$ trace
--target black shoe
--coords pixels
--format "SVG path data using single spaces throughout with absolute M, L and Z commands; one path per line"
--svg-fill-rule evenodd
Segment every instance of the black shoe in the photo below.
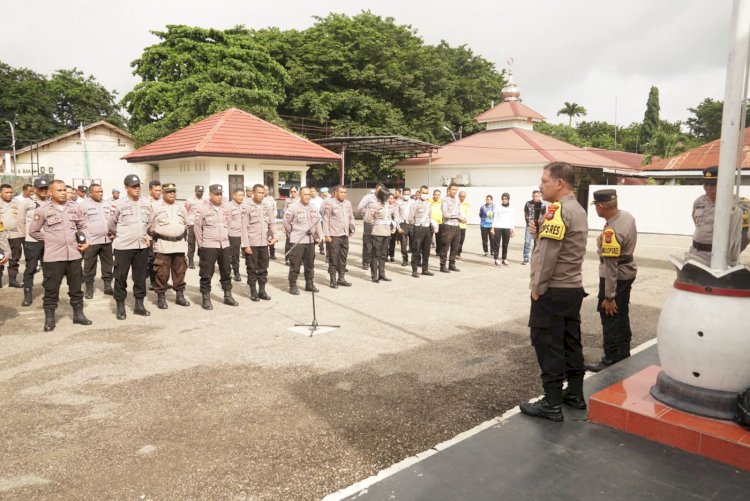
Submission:
M 32 289 L 30 288 L 24 288 L 24 297 L 22 302 L 22 306 L 30 306 L 32 303 Z
M 265 289 L 265 284 L 259 284 L 259 293 L 258 295 L 261 300 L 271 300 L 271 298 L 267 293 Z
M 165 293 L 158 293 L 157 298 L 157 307 L 160 309 L 167 309 L 168 305 L 166 301 Z
M 338 283 L 336 278 L 333 274 L 330 278 L 329 288 L 335 289 L 338 288 Z
M 371 281 L 374 283 L 379 283 L 379 278 L 375 276 L 371 276 Z
M 134 314 L 141 316 L 150 316 L 150 311 L 146 309 L 143 303 L 143 298 L 136 298 L 135 301 Z
M 409 263 L 407 259 L 403 259 L 405 260 L 402 260 L 401 266 L 408 266 Z
M 256 302 L 260 301 L 259 294 L 258 296 L 257 286 L 253 284 L 252 284 L 250 285 L 249 285 L 251 301 Z
M 349 282 L 345 280 L 345 276 L 342 274 L 340 274 L 338 280 L 337 279 L 337 284 L 342 286 L 349 287 L 353 285 Z
M 451 264 L 449 268 L 450 271 L 455 272 L 460 272 L 460 270 L 454 265 L 456 264 Z
M 214 308 L 213 307 L 210 296 L 210 292 L 203 292 L 202 295 L 202 308 L 206 310 L 211 310 Z
M 44 332 L 52 332 L 55 328 L 55 310 L 45 309 L 44 311 L 45 315 Z
M 393 280 L 384 275 L 381 275 L 380 278 L 380 280 L 388 282 L 389 282 Z
M 563 390 L 562 395 L 562 402 L 567 405 L 574 408 L 581 410 L 585 410 L 587 407 L 587 405 L 583 395 L 574 394 L 570 393 L 569 394 L 567 390 Z
M 363 262 L 362 265 L 362 269 L 364 270 L 368 270 L 369 268 L 369 263 Z
M 85 315 L 83 311 L 83 306 L 78 306 L 80 307 L 74 308 L 73 323 L 80 325 L 91 325 L 92 321 L 88 319 Z
M 615 362 L 606 358 L 602 358 L 597 364 L 585 364 L 586 370 L 596 373 L 601 371 L 614 364 Z
M 412 277 L 417 278 L 420 276 L 417 270 L 414 270 L 412 273 Z
M 521 412 L 530 416 L 548 419 L 553 421 L 560 422 L 564 420 L 564 416 L 560 405 L 554 406 L 550 406 L 545 397 L 535 403 L 521 403 L 520 408 Z
M 312 281 L 311 279 L 310 281 L 306 281 L 305 290 L 306 291 L 311 292 L 315 292 L 315 293 L 319 292 L 319 291 Z
M 293 295 L 299 295 L 300 293 L 296 283 L 294 284 L 290 284 L 289 291 L 290 294 Z
M 190 306 L 190 304 L 186 299 L 184 296 L 184 291 L 176 291 L 176 304 L 185 307 Z
M 113 289 L 111 285 L 112 280 L 110 279 L 105 279 L 104 282 L 104 286 L 103 293 L 106 295 L 113 295 Z
M 19 283 L 15 277 L 9 277 L 9 281 L 8 286 L 12 288 L 22 288 L 22 285 Z
M 84 295 L 85 299 L 93 299 L 94 287 L 93 283 L 86 283 L 85 286 L 85 293 Z
M 235 272 L 234 275 L 233 279 L 235 282 L 239 282 L 241 281 L 241 277 L 239 272 Z
M 421 275 L 426 276 L 434 276 L 434 273 L 428 270 L 423 270 L 421 273 Z
M 150 291 L 154 291 L 155 289 L 155 285 L 154 281 L 150 281 L 149 289 Z
M 126 319 L 126 312 L 125 308 L 124 303 L 123 301 L 117 301 L 116 304 L 116 316 L 118 320 L 122 320 Z
M 225 290 L 224 292 L 224 296 L 223 303 L 230 306 L 239 306 L 239 303 L 233 298 L 231 290 Z
M 448 273 L 450 272 L 448 268 L 446 266 L 442 265 L 441 264 L 440 271 L 440 272 L 444 273 Z

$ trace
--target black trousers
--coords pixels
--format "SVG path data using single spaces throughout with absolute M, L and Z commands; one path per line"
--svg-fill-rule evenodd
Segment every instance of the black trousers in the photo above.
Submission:
M 68 285 L 68 295 L 70 299 L 70 303 L 74 309 L 83 307 L 82 272 L 81 259 L 70 261 L 51 262 L 42 264 L 44 296 L 43 297 L 43 309 L 48 310 L 55 310 L 59 303 L 59 290 L 63 277 L 65 277 Z
M 583 378 L 585 371 L 581 340 L 581 323 L 580 310 L 583 299 L 586 294 L 583 288 L 550 288 L 536 301 L 531 301 L 529 324 L 531 335 L 531 342 L 534 348 L 541 371 L 541 379 L 547 400 L 552 405 L 560 405 L 563 382 L 567 379 L 571 392 L 580 394 L 582 390 Z
M 156 253 L 154 259 L 154 267 L 156 275 L 155 292 L 160 293 L 166 292 L 169 279 L 171 273 L 174 291 L 184 291 L 186 286 L 185 277 L 188 268 L 186 255 L 182 253 L 172 253 L 166 254 L 160 253 Z
M 311 243 L 299 244 L 290 252 L 290 263 L 288 279 L 290 283 L 296 283 L 300 270 L 301 265 L 304 265 L 304 276 L 306 281 L 312 281 L 314 276 L 315 244 Z
M 327 248 L 328 262 L 329 263 L 328 270 L 329 274 L 339 273 L 339 276 L 343 275 L 345 272 L 349 248 L 349 236 L 338 236 L 332 237 L 332 241 L 326 244 Z
M 432 236 L 433 235 L 431 227 L 414 226 L 412 230 L 411 243 L 412 256 L 411 260 L 412 270 L 417 271 L 418 267 L 421 265 L 423 271 L 427 271 L 428 267 Z
M 494 237 L 493 241 L 494 243 L 493 256 L 496 260 L 500 254 L 500 250 L 502 250 L 501 259 L 507 259 L 507 254 L 511 231 L 510 228 L 494 228 Z
M 441 267 L 445 265 L 447 260 L 451 265 L 455 264 L 456 258 L 458 254 L 460 238 L 460 232 L 458 226 L 442 224 L 444 225 L 440 225 L 440 230 L 438 234 L 441 242 L 440 254 L 440 261 Z
M 11 252 L 7 266 L 8 270 L 8 274 L 10 278 L 16 278 L 19 270 L 19 263 L 22 253 L 24 238 L 22 237 L 15 238 L 9 239 L 8 240 Z M 0 273 L 1 275 L 6 265 L 0 265 Z
M 193 260 L 196 248 L 195 242 L 194 225 L 187 225 L 187 238 L 188 246 L 187 257 Z
M 605 296 L 605 283 L 604 278 L 600 277 L 597 309 L 600 314 L 603 332 L 603 342 L 604 358 L 615 363 L 630 356 L 630 346 L 632 335 L 629 319 L 629 304 L 632 285 L 635 279 L 625 280 L 617 280 L 615 301 L 618 309 L 617 314 L 613 316 L 607 316 L 601 306 Z
M 370 270 L 373 278 L 378 278 L 385 275 L 385 265 L 388 255 L 388 249 L 391 237 L 387 236 L 372 235 L 372 251 L 370 263 Z
M 234 237 L 230 236 L 229 238 L 231 253 L 231 266 L 232 270 L 235 274 L 239 274 L 240 268 L 240 254 L 244 252 L 241 249 L 241 237 Z
M 408 261 L 408 253 L 411 248 L 411 237 L 413 225 L 405 223 L 400 225 L 403 233 L 398 236 L 400 240 L 402 258 L 404 261 Z
M 285 242 L 284 247 L 285 261 L 289 261 L 291 257 L 289 253 L 293 245 L 291 241 L 290 234 L 285 232 Z
M 495 248 L 494 239 L 491 233 L 492 228 L 480 227 L 482 242 L 483 253 L 490 253 L 495 257 Z
M 395 258 L 395 249 L 397 241 L 400 241 L 400 233 L 397 232 L 392 234 L 389 238 L 387 249 L 387 257 L 391 258 Z
M 133 291 L 134 298 L 141 299 L 146 296 L 146 278 L 148 274 L 148 251 L 146 247 L 141 249 L 136 249 L 114 250 L 114 291 L 113 295 L 115 300 L 119 302 L 124 301 L 127 296 L 127 279 L 132 267 Z
M 458 249 L 458 256 L 461 256 L 462 250 L 466 235 L 466 228 L 459 228 L 460 234 L 459 244 Z
M 43 242 L 36 242 L 24 241 L 23 246 L 25 261 L 25 268 L 23 276 L 23 288 L 33 288 L 33 278 L 37 271 L 38 265 L 42 261 L 44 252 L 44 246 Z
M 199 264 L 200 292 L 211 292 L 211 280 L 215 272 L 216 263 L 218 265 L 222 290 L 227 291 L 232 291 L 231 272 L 231 247 L 226 247 L 222 248 L 203 248 L 199 249 L 200 266 Z
M 364 222 L 363 225 L 363 240 L 362 259 L 363 265 L 367 265 L 370 263 L 372 251 L 372 234 L 373 224 Z
M 96 277 L 97 265 L 97 259 L 101 262 L 102 279 L 106 280 L 112 280 L 112 276 L 114 259 L 112 247 L 112 243 L 106 244 L 97 244 L 91 245 L 84 251 L 83 258 L 84 265 L 83 270 L 84 283 L 93 283 Z
M 252 246 L 252 254 L 248 255 L 243 252 L 245 259 L 247 278 L 247 282 L 249 285 L 266 284 L 268 280 L 268 269 L 270 260 L 269 247 L 267 246 Z

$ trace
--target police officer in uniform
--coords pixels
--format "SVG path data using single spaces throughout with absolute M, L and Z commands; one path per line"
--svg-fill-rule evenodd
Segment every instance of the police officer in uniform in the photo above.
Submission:
M 124 302 L 127 296 L 127 278 L 132 267 L 133 291 L 135 301 L 134 314 L 142 316 L 149 316 L 150 312 L 144 307 L 144 299 L 146 295 L 146 278 L 148 274 L 148 249 L 151 243 L 151 239 L 147 232 L 150 219 L 150 205 L 141 199 L 141 181 L 137 175 L 132 174 L 125 177 L 124 182 L 126 196 L 114 202 L 110 210 L 109 223 L 109 233 L 113 237 L 114 271 L 115 284 L 113 293 L 116 304 L 116 315 L 118 320 L 124 320 L 126 316 Z
M 220 277 L 220 281 L 224 294 L 223 303 L 232 306 L 239 306 L 232 294 L 231 267 L 231 249 L 229 241 L 229 230 L 231 218 L 231 210 L 228 204 L 223 200 L 223 187 L 219 184 L 209 185 L 209 199 L 196 210 L 194 226 L 195 242 L 199 250 L 200 265 L 199 263 L 200 289 L 202 296 L 202 307 L 207 310 L 214 309 L 210 299 L 211 281 L 218 262 Z
M 240 243 L 245 259 L 251 301 L 271 300 L 265 289 L 268 277 L 268 268 L 270 259 L 269 247 L 274 245 L 277 241 L 275 217 L 270 206 L 265 199 L 265 187 L 259 183 L 252 187 L 252 196 L 245 201 L 241 207 Z
M 36 274 L 38 266 L 42 260 L 44 251 L 44 243 L 29 235 L 28 228 L 32 221 L 37 208 L 47 201 L 48 189 L 48 184 L 45 179 L 39 178 L 34 181 L 35 193 L 32 194 L 30 198 L 26 199 L 19 208 L 18 217 L 18 225 L 23 224 L 26 229 L 26 234 L 23 246 L 23 251 L 25 259 L 25 268 L 23 276 L 23 281 L 24 297 L 22 302 L 22 306 L 30 306 L 32 303 L 32 292 L 34 276 Z
M 59 302 L 59 290 L 63 277 L 67 279 L 68 293 L 74 314 L 72 323 L 91 326 L 92 322 L 83 314 L 82 269 L 81 262 L 83 253 L 89 244 L 79 239 L 86 227 L 86 221 L 82 210 L 78 204 L 68 200 L 65 182 L 55 179 L 49 186 L 51 200 L 41 205 L 35 212 L 28 233 L 37 240 L 45 242 L 45 252 L 43 258 L 43 285 L 44 289 L 43 306 L 45 316 L 44 331 L 49 332 L 55 329 L 55 311 Z
M 408 254 L 411 244 L 410 240 L 412 232 L 412 227 L 408 220 L 409 212 L 414 201 L 411 197 L 411 190 L 408 188 L 404 188 L 397 202 L 398 212 L 399 210 L 398 218 L 402 231 L 399 236 L 402 258 L 402 266 L 409 266 L 409 258 Z
M 276 201 L 273 194 L 268 185 L 264 185 L 264 187 L 266 194 L 264 201 L 268 206 L 273 219 L 274 225 L 275 226 L 276 219 L 277 215 L 277 208 Z M 273 245 L 269 245 L 270 260 L 276 260 L 275 248 L 275 244 Z M 252 197 L 252 193 L 249 195 L 246 194 L 246 198 Z
M 19 262 L 21 257 L 25 232 L 25 225 L 19 224 L 18 217 L 20 206 L 22 202 L 13 198 L 13 189 L 11 185 L 3 183 L 0 187 L 0 226 L 3 226 L 6 233 L 9 249 L 7 253 L 8 261 L 8 269 L 9 287 L 20 288 L 21 286 L 17 279 L 19 268 Z M 2 286 L 2 278 L 4 266 L 0 264 L 0 289 Z
M 237 282 L 241 281 L 240 271 L 239 271 L 241 247 L 241 208 L 246 194 L 242 188 L 235 188 L 232 194 L 232 200 L 229 204 L 231 211 L 231 219 L 229 233 L 229 238 L 231 250 L 231 265 L 234 275 L 233 280 Z
M 157 208 L 161 202 L 162 190 L 162 186 L 160 180 L 151 180 L 149 183 L 149 195 L 145 199 L 149 206 L 150 210 Z M 155 290 L 156 284 L 156 274 L 154 264 L 154 253 L 153 246 L 150 246 L 148 250 L 148 260 L 149 290 Z
M 432 208 L 429 198 L 429 189 L 426 185 L 422 185 L 418 193 L 418 197 L 411 206 L 407 220 L 407 222 L 411 227 L 411 248 L 412 256 L 411 261 L 412 271 L 412 275 L 415 279 L 419 277 L 418 269 L 420 265 L 422 270 L 421 274 L 427 276 L 435 275 L 429 269 L 429 257 L 433 235 L 438 229 L 437 223 L 433 221 L 431 212 Z
M 586 212 L 577 201 L 573 188 L 575 181 L 573 166 L 562 162 L 553 162 L 544 167 L 540 189 L 543 198 L 551 204 L 543 217 L 530 228 L 534 232 L 539 228 L 538 236 L 539 242 L 534 251 L 531 262 L 531 306 L 529 324 L 531 332 L 531 341 L 537 355 L 545 397 L 538 402 L 521 404 L 520 409 L 525 414 L 557 421 L 565 419 L 560 406 L 563 402 L 576 408 L 585 409 L 586 405 L 583 395 L 583 379 L 585 372 L 581 341 L 580 308 L 586 294 L 582 285 L 582 266 L 586 250 L 588 228 Z M 567 391 L 561 391 L 565 380 L 569 381 Z
M 330 288 L 336 288 L 340 285 L 347 287 L 353 285 L 345 279 L 347 261 L 349 246 L 349 237 L 355 233 L 355 222 L 351 203 L 347 198 L 347 188 L 341 185 L 335 185 L 333 189 L 333 196 L 325 200 L 322 206 L 322 229 L 326 245 L 326 253 L 328 257 L 328 270 L 330 278 Z
M 298 191 L 297 187 L 293 186 L 289 188 L 289 196 L 285 199 L 284 204 L 284 215 L 288 210 L 288 209 L 299 201 Z M 290 262 L 290 256 L 289 252 L 293 244 L 289 234 L 285 232 L 285 244 L 284 248 L 285 258 L 285 265 L 289 266 Z
M 604 229 L 597 239 L 597 248 L 600 260 L 599 271 L 599 290 L 597 306 L 601 319 L 603 334 L 603 358 L 596 364 L 587 364 L 585 369 L 596 372 L 630 356 L 630 343 L 632 336 L 629 319 L 629 305 L 631 289 L 637 273 L 637 268 L 633 258 L 637 240 L 637 231 L 635 221 L 631 213 L 618 209 L 617 194 L 615 189 L 605 189 L 594 192 L 593 201 L 598 215 L 606 220 Z
M 196 184 L 194 197 L 185 202 L 185 206 L 188 214 L 188 233 L 187 240 L 188 250 L 187 254 L 188 264 L 188 268 L 195 269 L 194 260 L 195 249 L 194 222 L 196 210 L 206 201 L 202 198 L 204 193 L 204 186 Z
M 456 266 L 455 261 L 460 249 L 460 232 L 459 223 L 466 222 L 466 218 L 461 212 L 461 204 L 457 196 L 458 188 L 457 184 L 451 183 L 448 188 L 446 195 L 442 201 L 442 223 L 440 227 L 439 237 L 441 242 L 439 255 L 440 257 L 440 271 L 446 273 L 452 271 L 456 272 L 460 271 Z
M 297 281 L 301 264 L 304 263 L 305 291 L 318 292 L 313 282 L 314 276 L 315 245 L 322 237 L 321 217 L 317 209 L 310 203 L 311 193 L 308 187 L 300 188 L 299 202 L 289 207 L 284 216 L 283 225 L 293 247 L 289 255 L 290 265 L 288 278 L 289 282 L 289 293 L 293 295 L 300 295 L 297 286 Z
M 713 230 L 714 225 L 716 194 L 716 185 L 718 177 L 718 166 L 708 167 L 703 172 L 703 186 L 705 193 L 696 199 L 693 206 L 692 217 L 696 226 L 693 236 L 693 241 L 687 255 L 687 259 L 695 259 L 706 264 L 710 264 L 712 252 Z M 737 203 L 743 212 L 742 216 L 741 243 L 741 251 L 746 248 L 750 240 L 748 236 L 748 212 L 747 205 L 743 203 Z
M 370 262 L 372 251 L 372 232 L 373 226 L 367 207 L 372 203 L 377 202 L 377 193 L 383 189 L 384 187 L 383 183 L 377 182 L 373 192 L 368 194 L 363 197 L 358 206 L 358 211 L 363 218 L 362 257 L 362 269 L 367 270 L 370 266 Z
M 103 189 L 99 184 L 94 183 L 89 186 L 88 191 L 89 196 L 81 205 L 86 221 L 86 234 L 88 246 L 84 253 L 84 267 L 83 276 L 86 289 L 85 294 L 86 299 L 93 299 L 94 287 L 94 280 L 96 275 L 97 259 L 101 264 L 101 272 L 104 285 L 104 294 L 113 295 L 112 283 L 113 257 L 112 241 L 109 237 L 109 214 L 111 206 L 103 202 Z
M 172 183 L 164 183 L 162 187 L 162 199 L 161 203 L 152 207 L 150 215 L 149 231 L 153 237 L 154 263 L 156 278 L 157 308 L 162 309 L 167 309 L 166 294 L 168 280 L 171 274 L 176 297 L 176 304 L 183 306 L 191 306 L 184 296 L 186 284 L 185 277 L 187 266 L 186 254 L 187 250 L 187 213 L 183 204 L 176 203 L 176 185 Z

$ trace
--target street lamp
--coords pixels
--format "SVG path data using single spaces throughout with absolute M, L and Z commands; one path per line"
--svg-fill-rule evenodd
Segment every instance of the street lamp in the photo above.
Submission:
M 12 142 L 13 156 L 13 175 L 16 175 L 16 142 L 13 123 L 9 121 L 6 120 L 6 123 L 8 123 L 10 127 L 11 131 Z
M 451 134 L 451 135 L 453 139 L 454 143 L 456 141 L 456 137 L 453 131 L 446 126 L 444 124 L 443 129 L 447 131 Z

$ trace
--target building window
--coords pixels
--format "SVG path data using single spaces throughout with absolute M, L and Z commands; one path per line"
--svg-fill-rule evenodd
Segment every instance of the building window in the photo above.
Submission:
M 243 173 L 245 170 L 245 166 L 243 163 L 242 168 Z

